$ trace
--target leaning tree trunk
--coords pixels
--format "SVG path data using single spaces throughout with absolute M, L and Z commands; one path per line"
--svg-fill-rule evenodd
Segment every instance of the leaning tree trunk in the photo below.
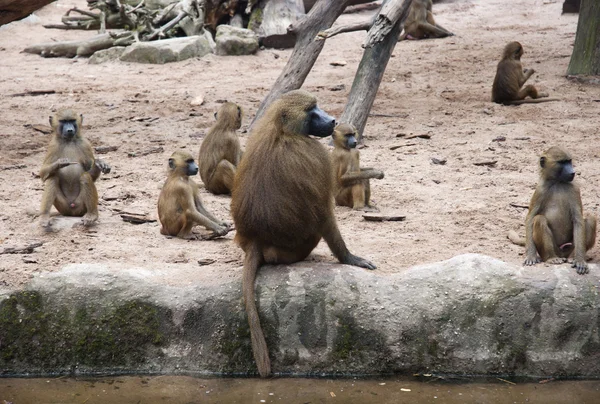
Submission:
M 340 121 L 353 124 L 357 129 L 361 141 L 368 117 L 389 60 L 397 42 L 412 0 L 390 0 L 385 3 L 370 30 L 369 35 L 365 42 L 365 50 L 354 79 L 347 103 Z
M 42 7 L 50 3 L 55 0 L 0 0 L 0 26 L 25 17 Z
M 342 13 L 348 0 L 319 0 L 306 16 L 296 24 L 287 28 L 298 36 L 292 53 L 285 67 L 276 81 L 267 97 L 260 104 L 252 125 L 261 117 L 268 105 L 286 92 L 300 88 L 313 66 L 324 45 L 324 41 L 315 40 L 319 32 L 329 28 Z
M 596 0 L 582 0 L 579 16 L 575 44 L 567 72 L 567 75 L 600 75 L 600 1 Z

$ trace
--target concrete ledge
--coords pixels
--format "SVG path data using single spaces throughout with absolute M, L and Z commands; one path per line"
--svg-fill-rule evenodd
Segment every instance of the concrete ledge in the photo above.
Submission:
M 444 373 L 477 375 L 562 376 L 600 377 L 599 299 L 600 273 L 595 265 L 586 276 L 578 276 L 569 265 L 521 268 L 482 255 L 468 254 L 442 262 L 412 268 L 394 275 L 383 275 L 350 266 L 305 262 L 290 266 L 262 267 L 257 284 L 257 299 L 275 373 L 305 375 L 323 374 Z M 67 266 L 61 272 L 40 274 L 24 290 L 0 292 L 0 374 L 25 375 L 56 373 L 147 373 L 254 374 L 256 370 L 252 356 L 248 329 L 241 301 L 241 270 L 237 278 L 203 283 L 165 282 L 179 276 L 178 270 L 159 271 L 80 264 Z

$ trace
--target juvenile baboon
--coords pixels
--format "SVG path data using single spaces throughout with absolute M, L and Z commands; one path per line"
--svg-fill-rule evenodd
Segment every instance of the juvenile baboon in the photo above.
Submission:
M 409 13 L 405 21 L 403 33 L 398 40 L 411 39 L 440 38 L 454 35 L 454 34 L 445 29 L 435 22 L 432 12 L 432 0 L 413 0 L 410 7 Z
M 94 182 L 99 177 L 100 173 L 110 173 L 111 167 L 101 160 L 96 160 L 89 142 L 81 136 L 81 128 L 83 116 L 69 109 L 62 109 L 49 118 L 53 133 L 40 173 L 40 177 L 44 183 L 44 189 L 40 211 L 40 225 L 48 231 L 50 227 L 50 210 L 53 204 L 60 214 L 67 216 L 83 216 L 83 225 L 90 226 L 98 219 L 98 194 Z
M 160 194 L 158 204 L 158 212 L 160 221 L 162 225 L 160 232 L 164 235 L 168 235 L 186 238 L 190 235 L 192 228 L 196 225 L 201 225 L 208 229 L 213 231 L 212 237 L 222 236 L 228 233 L 230 229 L 227 223 L 217 219 L 203 207 L 200 197 L 198 186 L 190 177 L 198 174 L 198 167 L 193 158 L 190 154 L 182 151 L 175 151 L 169 159 L 169 174 Z
M 239 140 L 235 131 L 241 127 L 242 111 L 239 105 L 229 102 L 223 104 L 219 110 L 215 115 L 217 121 L 211 128 L 203 141 L 201 145 L 199 154 L 200 176 L 205 185 L 207 190 L 215 194 L 229 194 L 233 186 L 233 180 L 236 168 L 242 156 Z
M 511 231 L 508 236 L 513 243 L 526 246 L 526 258 L 523 265 L 533 265 L 540 262 L 537 252 L 543 261 L 555 264 L 564 263 L 569 255 L 574 252 L 574 258 L 572 264 L 580 275 L 588 272 L 585 254 L 595 244 L 596 232 L 596 218 L 589 214 L 583 215 L 583 211 L 579 187 L 572 182 L 575 175 L 570 154 L 558 147 L 551 147 L 540 157 L 540 179 L 529 205 L 529 209 L 525 224 L 526 230 L 526 239 L 519 238 L 515 231 Z
M 517 105 L 525 103 L 536 103 L 554 101 L 559 101 L 554 98 L 541 98 L 548 97 L 547 93 L 538 92 L 534 85 L 528 85 L 521 89 L 524 84 L 534 73 L 534 69 L 527 69 L 523 70 L 520 59 L 523 54 L 523 48 L 519 42 L 510 42 L 505 46 L 502 58 L 498 64 L 492 90 L 492 102 L 508 105 Z M 524 100 L 528 95 L 531 99 Z
M 308 92 L 297 90 L 286 93 L 271 104 L 263 116 L 255 125 L 235 177 L 232 195 L 231 209 L 237 232 L 235 239 L 245 252 L 243 283 L 243 292 L 251 335 L 254 356 L 261 376 L 266 378 L 271 372 L 268 351 L 260 323 L 255 301 L 254 283 L 258 269 L 263 263 L 274 264 L 290 264 L 305 259 L 323 237 L 333 253 L 340 262 L 370 269 L 376 269 L 372 263 L 349 252 L 341 236 L 334 217 L 332 170 L 327 150 L 317 140 L 308 136 L 326 137 L 331 135 L 336 121 L 318 107 L 316 98 Z
M 355 127 L 350 124 L 340 124 L 334 129 L 333 137 L 334 149 L 331 154 L 333 174 L 335 179 L 334 186 L 334 194 L 336 205 L 350 207 L 356 210 L 371 208 L 370 203 L 370 183 L 369 179 L 373 178 L 380 179 L 384 178 L 384 173 L 380 171 L 369 168 L 361 168 L 359 160 L 359 152 L 356 148 L 358 135 Z

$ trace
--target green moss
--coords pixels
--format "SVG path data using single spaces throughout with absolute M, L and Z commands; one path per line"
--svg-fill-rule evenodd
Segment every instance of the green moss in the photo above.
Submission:
M 384 337 L 377 331 L 359 327 L 350 313 L 344 313 L 337 316 L 337 321 L 336 334 L 333 343 L 333 349 L 331 355 L 332 360 L 350 360 L 354 358 L 363 360 L 365 357 L 375 358 L 379 355 L 387 356 L 388 349 L 385 343 Z M 377 365 L 384 365 L 380 361 Z
M 226 325 L 221 335 L 218 347 L 219 352 L 227 358 L 226 365 L 220 370 L 225 374 L 241 371 L 239 369 L 246 369 L 248 373 L 257 371 L 253 356 L 251 342 L 250 329 L 244 312 L 242 311 L 236 320 Z
M 157 307 L 141 301 L 128 301 L 115 307 L 80 306 L 72 312 L 66 307 L 56 308 L 50 307 L 39 292 L 16 292 L 0 303 L 0 364 L 12 364 L 25 363 L 42 368 L 68 367 L 75 364 L 110 367 L 143 362 L 147 346 L 160 346 L 165 340 L 165 336 L 160 329 L 160 316 L 170 316 L 170 313 L 160 313 Z
M 252 12 L 247 28 L 250 30 L 254 31 L 259 28 L 262 24 L 263 16 L 263 12 L 262 8 L 258 7 L 252 11 Z

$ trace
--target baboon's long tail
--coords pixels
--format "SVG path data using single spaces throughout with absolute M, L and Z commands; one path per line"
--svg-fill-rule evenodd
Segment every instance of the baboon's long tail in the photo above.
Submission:
M 243 273 L 243 294 L 251 335 L 251 339 L 254 357 L 261 377 L 268 377 L 271 373 L 270 360 L 268 354 L 268 350 L 261 326 L 255 299 L 254 285 L 257 272 L 263 261 L 262 253 L 259 246 L 253 242 L 246 250 Z
M 519 236 L 514 230 L 510 230 L 507 235 L 508 239 L 514 244 L 521 246 L 525 246 L 525 239 Z

